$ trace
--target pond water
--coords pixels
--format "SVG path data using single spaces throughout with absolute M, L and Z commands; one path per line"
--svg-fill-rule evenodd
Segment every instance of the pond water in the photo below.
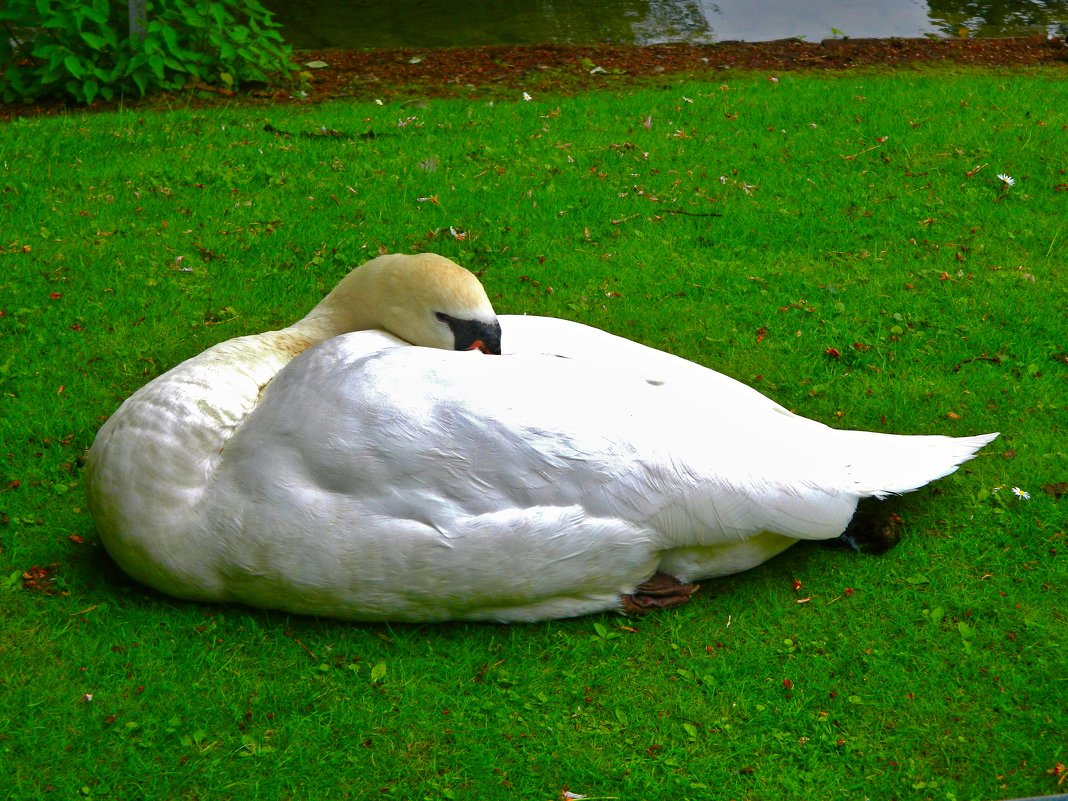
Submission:
M 341 47 L 345 48 L 460 47 L 504 45 L 628 43 L 649 44 L 672 42 L 765 41 L 796 36 L 813 42 L 832 37 L 1013 36 L 1034 34 L 1065 35 L 1068 31 L 1068 0 L 771 0 L 320 0 L 300 3 L 266 0 L 289 43 L 298 48 Z

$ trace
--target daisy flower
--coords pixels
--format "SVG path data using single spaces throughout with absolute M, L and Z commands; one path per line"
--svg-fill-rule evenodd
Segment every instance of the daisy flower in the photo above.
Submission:
M 1016 496 L 1024 500 L 1028 500 L 1031 498 L 1030 493 L 1019 488 L 1014 486 L 1011 491 Z
M 1005 173 L 997 174 L 997 178 L 1002 181 L 1006 188 L 1012 188 L 1015 184 L 1015 179 L 1011 176 Z

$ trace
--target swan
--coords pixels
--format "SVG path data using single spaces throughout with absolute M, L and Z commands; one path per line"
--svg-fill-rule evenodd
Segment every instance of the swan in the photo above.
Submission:
M 105 548 L 128 575 L 171 596 L 359 621 L 538 620 L 607 611 L 639 612 L 684 603 L 697 588 L 695 581 L 751 569 L 800 540 L 836 539 L 849 526 L 860 499 L 909 492 L 950 473 L 997 436 L 906 436 L 834 429 L 790 412 L 754 389 L 700 365 L 581 324 L 550 318 L 495 314 L 483 287 L 472 274 L 442 256 L 393 254 L 359 265 L 305 317 L 287 328 L 222 342 L 169 370 L 134 393 L 102 426 L 86 458 L 88 504 Z

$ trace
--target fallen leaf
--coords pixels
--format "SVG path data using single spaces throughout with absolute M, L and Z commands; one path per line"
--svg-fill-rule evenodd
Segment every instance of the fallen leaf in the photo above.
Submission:
M 50 594 L 54 591 L 55 578 L 59 568 L 59 564 L 54 562 L 44 567 L 35 565 L 22 573 L 23 587 L 28 590 Z
M 371 669 L 371 680 L 373 683 L 377 683 L 383 680 L 387 673 L 387 666 L 385 662 L 379 662 Z

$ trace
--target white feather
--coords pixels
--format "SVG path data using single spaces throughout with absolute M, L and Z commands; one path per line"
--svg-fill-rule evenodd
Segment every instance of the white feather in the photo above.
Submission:
M 690 362 L 578 324 L 547 318 L 501 316 L 505 356 L 416 347 L 376 329 L 336 335 L 319 311 L 291 329 L 225 342 L 171 370 L 133 395 L 103 427 L 90 453 L 88 483 L 92 511 L 108 551 L 133 577 L 173 595 L 359 620 L 540 619 L 611 609 L 659 569 L 684 581 L 748 569 L 802 539 L 835 538 L 846 528 L 860 498 L 909 491 L 951 472 L 996 435 L 965 438 L 911 437 L 838 430 L 798 417 L 749 387 Z M 321 341 L 292 359 L 309 341 Z

